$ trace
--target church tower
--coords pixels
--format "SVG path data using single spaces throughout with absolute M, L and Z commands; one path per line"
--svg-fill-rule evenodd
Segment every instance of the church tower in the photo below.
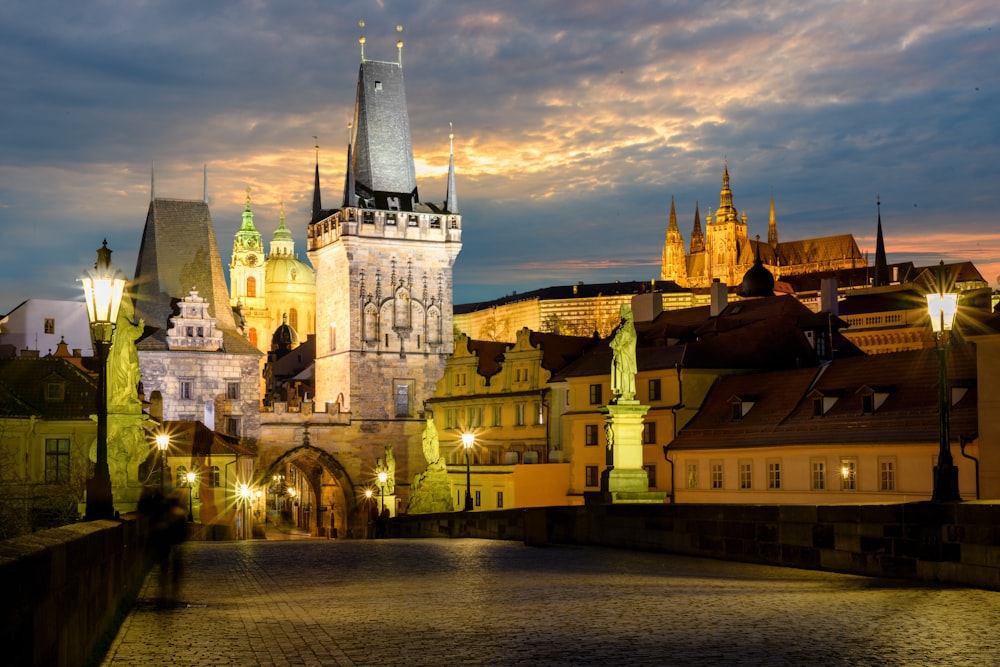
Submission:
M 342 208 L 321 215 L 308 226 L 309 257 L 316 271 L 316 328 L 315 399 L 317 403 L 339 402 L 340 409 L 388 434 L 391 422 L 417 419 L 443 373 L 445 358 L 452 350 L 452 268 L 461 247 L 462 220 L 458 212 L 452 157 L 446 201 L 422 202 L 417 187 L 403 77 L 401 40 L 397 62 L 369 60 L 362 54 Z
M 265 260 L 261 234 L 255 227 L 253 213 L 251 207 L 251 194 L 248 186 L 245 207 L 242 217 L 242 224 L 234 239 L 230 266 L 231 302 L 233 309 L 242 316 L 242 331 L 252 345 L 265 352 L 270 332 L 266 304 Z
M 733 196 L 730 187 L 730 180 L 727 164 L 724 168 L 723 186 L 720 192 L 720 204 L 713 221 L 706 216 L 707 245 L 710 281 L 716 279 L 728 284 L 738 284 L 742 279 L 743 274 L 752 266 L 753 260 L 747 235 L 747 226 L 745 214 L 741 216 L 733 204 Z
M 672 281 L 681 286 L 687 285 L 687 262 L 685 254 L 684 242 L 678 227 L 674 200 L 672 196 L 669 220 L 665 242 L 662 250 L 661 267 L 661 279 Z

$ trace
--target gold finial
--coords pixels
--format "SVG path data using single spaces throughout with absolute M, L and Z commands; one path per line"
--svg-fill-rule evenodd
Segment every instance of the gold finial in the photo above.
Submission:
M 364 28 L 365 26 L 365 21 L 362 19 L 358 21 L 358 23 L 359 27 Z
M 248 211 L 250 209 L 251 201 L 251 189 L 249 185 L 248 185 L 246 189 L 246 205 Z
M 401 24 L 397 24 L 396 27 L 396 31 L 401 33 L 403 31 L 403 27 Z

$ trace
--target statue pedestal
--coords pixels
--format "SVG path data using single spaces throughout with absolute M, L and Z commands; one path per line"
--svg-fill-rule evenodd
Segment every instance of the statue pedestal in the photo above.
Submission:
M 630 401 L 620 400 L 616 403 L 602 407 L 601 412 L 605 417 L 605 429 L 610 447 L 609 467 L 603 471 L 601 482 L 601 490 L 606 502 L 617 503 L 663 503 L 666 497 L 666 492 L 649 491 L 648 475 L 643 466 L 643 449 L 642 440 L 643 418 L 650 408 L 634 400 Z

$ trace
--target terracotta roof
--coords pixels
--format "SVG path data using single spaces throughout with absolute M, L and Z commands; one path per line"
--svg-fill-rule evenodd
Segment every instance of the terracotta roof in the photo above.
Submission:
M 239 438 L 214 431 L 198 421 L 188 421 L 165 421 L 161 429 L 170 435 L 170 447 L 171 455 L 191 456 L 228 455 L 255 456 L 255 452 L 239 445 Z
M 700 411 L 680 432 L 670 449 L 701 449 L 803 444 L 936 442 L 939 436 L 938 407 L 938 363 L 934 349 L 839 359 L 819 368 L 720 377 L 707 396 Z M 967 392 L 950 410 L 952 439 L 974 435 L 978 428 L 977 412 L 975 348 L 969 344 L 948 348 L 949 380 L 951 387 L 967 387 Z M 732 397 L 743 393 L 754 393 L 759 401 L 738 421 L 733 420 Z M 873 392 L 888 394 L 871 415 L 862 413 L 862 395 Z M 823 416 L 815 416 L 812 398 L 814 394 L 837 399 Z

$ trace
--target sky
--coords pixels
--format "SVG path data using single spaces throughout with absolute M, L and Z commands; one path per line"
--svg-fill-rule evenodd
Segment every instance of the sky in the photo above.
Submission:
M 362 36 L 366 58 L 395 61 L 400 38 L 420 199 L 445 199 L 450 122 L 453 126 L 459 207 L 463 217 L 463 247 L 454 269 L 454 302 L 468 303 L 558 284 L 656 279 L 672 197 L 687 245 L 697 202 L 702 216 L 718 207 L 723 167 L 728 164 L 735 206 L 747 215 L 750 236 L 766 237 L 772 195 L 781 241 L 853 232 L 861 248 L 874 255 L 878 199 L 889 261 L 973 261 L 994 288 L 1000 280 L 1000 17 L 995 2 L 934 0 L 719 2 L 700 0 L 608 2 L 604 0 L 422 0 L 90 1 L 15 0 L 0 5 L 0 314 L 28 299 L 83 299 L 78 279 L 106 238 L 116 265 L 132 278 L 150 196 L 151 168 L 157 197 L 201 199 L 206 168 L 208 197 L 223 262 L 227 265 L 249 186 L 257 226 L 268 243 L 282 207 L 303 260 L 318 150 L 324 208 L 340 203 Z

